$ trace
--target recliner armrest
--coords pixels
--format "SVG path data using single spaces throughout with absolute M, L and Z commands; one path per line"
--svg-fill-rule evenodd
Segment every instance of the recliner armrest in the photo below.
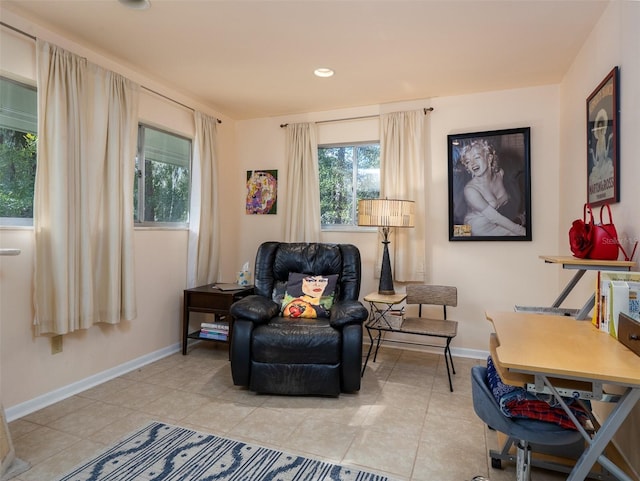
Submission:
M 334 327 L 342 327 L 351 324 L 361 324 L 368 318 L 368 311 L 359 301 L 349 300 L 336 302 L 332 307 L 330 313 L 330 324 Z
M 277 303 L 270 299 L 255 294 L 244 297 L 233 304 L 230 308 L 230 313 L 234 318 L 248 320 L 257 324 L 262 324 L 266 323 L 272 318 L 279 315 L 280 307 Z

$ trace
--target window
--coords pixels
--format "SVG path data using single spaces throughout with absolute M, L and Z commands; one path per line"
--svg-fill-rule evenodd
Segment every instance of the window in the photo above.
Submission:
M 35 88 L 0 77 L 0 225 L 32 225 L 34 187 L 36 170 L 37 94 Z
M 380 190 L 380 148 L 378 143 L 360 143 L 356 144 L 324 145 L 318 148 L 320 190 L 321 223 L 323 228 L 353 227 L 357 225 L 357 204 L 360 199 L 379 198 Z
M 136 174 L 137 180 L 134 184 L 134 214 L 135 222 L 141 224 L 151 224 L 186 225 L 188 221 L 189 211 L 190 168 L 191 158 L 191 140 L 143 125 L 140 125 L 138 135 L 138 154 L 136 158 Z

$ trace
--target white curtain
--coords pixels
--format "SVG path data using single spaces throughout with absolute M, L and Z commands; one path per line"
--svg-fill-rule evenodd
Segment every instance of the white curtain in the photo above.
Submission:
M 216 282 L 218 273 L 220 242 L 220 234 L 218 196 L 217 186 L 218 178 L 218 173 L 216 149 L 217 119 L 195 111 L 195 119 L 196 131 L 194 145 L 190 207 L 188 258 L 187 274 L 189 288 Z
M 107 71 L 55 46 L 37 40 L 38 121 L 38 156 L 34 200 L 35 262 L 34 282 L 35 334 L 62 334 L 89 327 L 97 322 L 115 323 L 136 318 L 133 247 L 133 187 L 137 132 L 139 86 L 112 72 Z
M 287 192 L 289 197 L 286 211 L 284 239 L 288 242 L 320 242 L 321 227 L 320 222 L 320 201 L 316 127 L 314 123 L 303 123 L 301 124 L 291 124 L 286 127 Z
M 419 281 L 424 283 L 425 275 L 425 251 L 426 195 L 424 185 L 425 176 L 424 163 L 424 115 L 422 111 L 412 111 L 408 112 L 399 112 L 381 115 L 381 140 L 380 144 L 381 154 L 381 198 L 409 200 L 415 201 L 415 228 L 393 228 L 390 250 L 394 280 L 401 282 Z

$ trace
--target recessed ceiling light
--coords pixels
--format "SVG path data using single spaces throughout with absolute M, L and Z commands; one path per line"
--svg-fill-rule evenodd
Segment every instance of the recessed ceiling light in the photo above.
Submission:
M 150 8 L 150 0 L 118 0 L 121 4 L 131 9 L 140 10 L 145 10 L 149 8 Z
M 325 78 L 330 77 L 334 75 L 334 71 L 332 69 L 328 68 L 316 68 L 318 69 L 314 70 L 314 75 Z

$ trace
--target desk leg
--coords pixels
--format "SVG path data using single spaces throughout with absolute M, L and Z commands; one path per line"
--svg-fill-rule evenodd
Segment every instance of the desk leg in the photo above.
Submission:
M 593 308 L 595 304 L 595 294 L 592 294 L 590 298 L 580 310 L 577 314 L 576 316 L 576 320 L 583 320 L 587 319 L 589 313 Z
M 560 307 L 562 303 L 577 284 L 584 275 L 586 271 L 585 269 L 579 269 L 576 273 L 566 286 L 552 305 L 552 307 Z
M 581 481 L 585 479 L 589 473 L 593 465 L 598 462 L 615 475 L 620 480 L 632 481 L 633 480 L 602 454 L 610 441 L 640 398 L 640 388 L 629 388 L 622 397 L 604 423 L 594 436 L 593 439 L 588 442 L 588 446 L 581 456 L 568 477 L 568 481 Z

